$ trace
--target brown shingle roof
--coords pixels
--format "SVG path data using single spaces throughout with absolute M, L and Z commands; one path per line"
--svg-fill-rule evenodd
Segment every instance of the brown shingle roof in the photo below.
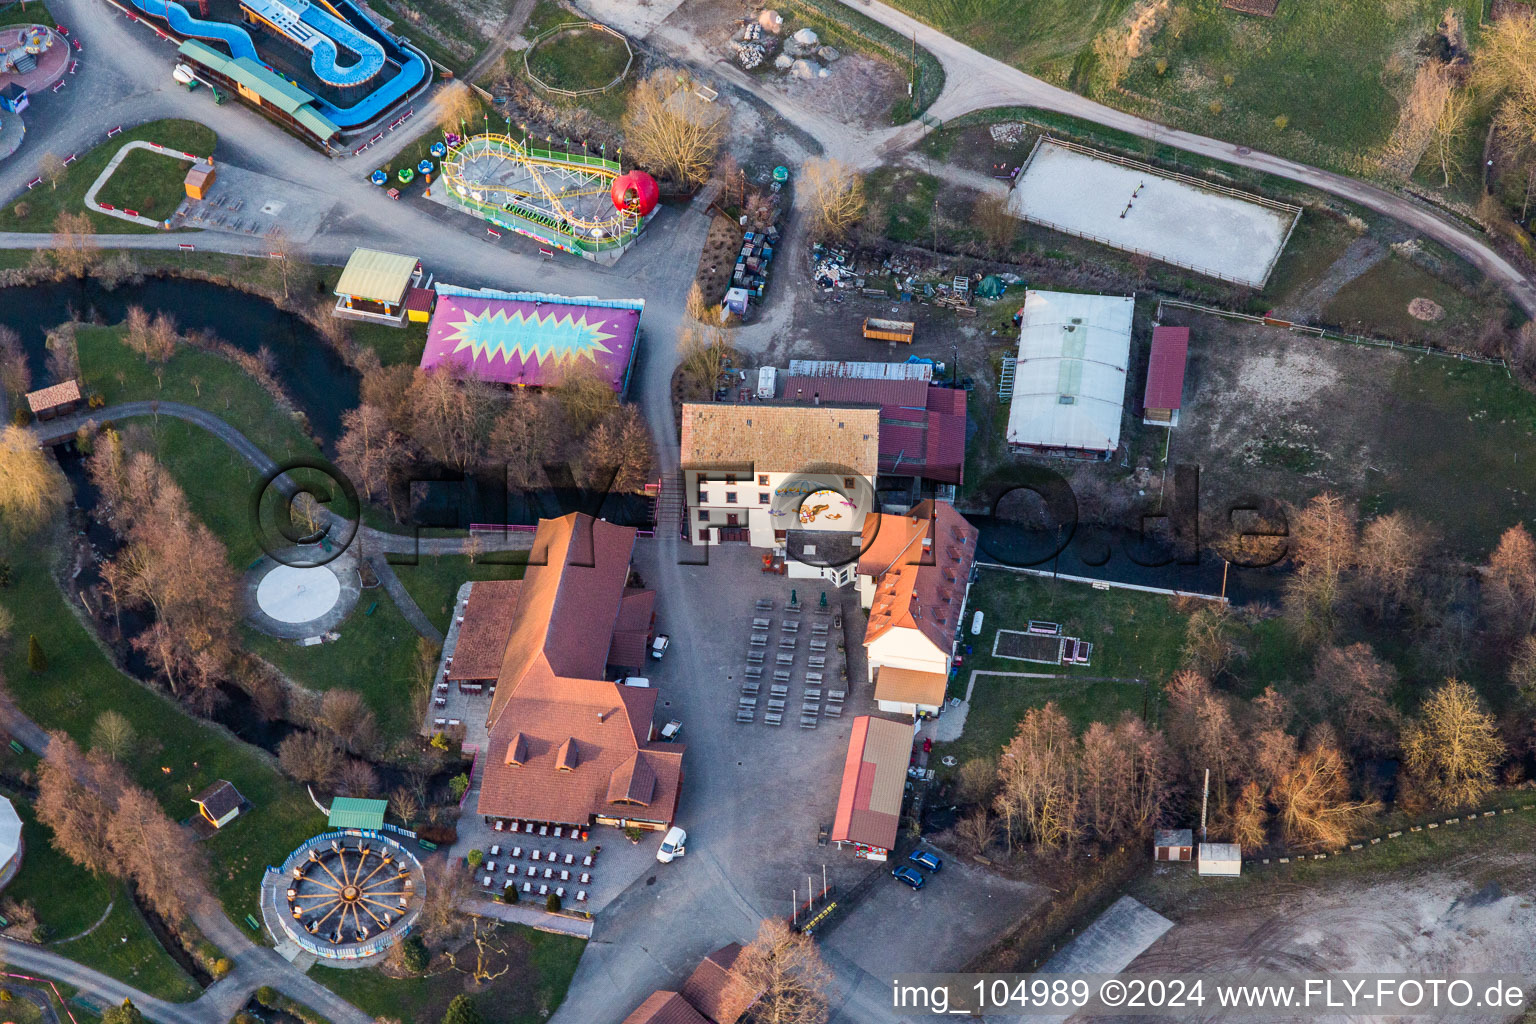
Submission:
M 655 991 L 638 1008 L 625 1018 L 622 1024 L 710 1024 L 707 1020 L 677 992 L 667 991 Z
M 78 380 L 72 379 L 28 393 L 26 397 L 29 407 L 34 415 L 47 411 L 72 402 L 79 402 L 82 396 Z
M 917 628 L 947 655 L 953 646 L 967 582 L 975 559 L 978 531 L 948 503 L 928 500 L 917 505 L 905 516 L 867 516 L 864 525 L 865 547 L 859 561 L 858 573 L 876 577 L 877 585 L 866 629 L 865 646 L 893 628 Z
M 606 797 L 609 803 L 627 802 L 642 805 L 649 805 L 655 793 L 656 774 L 647 755 L 637 750 L 612 773 Z
M 683 751 L 681 745 L 649 742 L 656 690 L 620 686 L 601 677 L 623 602 L 635 531 L 576 514 L 540 522 L 510 627 L 490 718 L 490 734 L 478 805 L 481 815 L 584 824 L 596 815 L 670 822 L 675 812 Z M 616 774 L 625 780 L 619 790 L 646 796 L 643 816 L 632 803 L 616 803 L 610 793 Z
M 738 943 L 731 943 L 707 956 L 683 984 L 680 992 L 689 1003 L 716 1024 L 735 1024 L 741 1015 L 725 1005 L 727 991 L 732 979 L 731 969 L 741 954 L 742 946 Z
M 755 403 L 742 405 L 718 403 L 701 404 L 685 403 L 682 408 L 681 455 L 683 467 L 751 464 L 756 472 L 812 472 L 834 468 L 874 479 L 879 470 L 879 408 L 867 407 Z
M 497 678 L 504 660 L 508 641 L 518 606 L 522 581 L 479 581 L 471 586 L 453 654 L 453 661 L 446 675 L 447 680 L 483 680 Z
M 239 808 L 244 801 L 241 795 L 233 784 L 225 780 L 218 780 L 192 798 L 192 802 L 202 806 L 212 818 L 216 820 Z

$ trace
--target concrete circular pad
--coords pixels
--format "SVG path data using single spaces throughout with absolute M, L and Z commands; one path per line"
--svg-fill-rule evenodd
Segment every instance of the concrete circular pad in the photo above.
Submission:
M 258 605 L 265 614 L 280 622 L 287 623 L 307 622 L 321 618 L 334 607 L 340 596 L 340 582 L 335 574 L 326 566 L 307 568 L 278 565 L 259 582 L 256 597 Z

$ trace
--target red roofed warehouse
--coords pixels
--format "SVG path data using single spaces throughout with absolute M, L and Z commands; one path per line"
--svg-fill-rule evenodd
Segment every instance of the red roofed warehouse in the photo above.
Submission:
M 853 846 L 858 857 L 884 861 L 895 846 L 914 731 L 908 724 L 865 716 L 854 718 L 831 838 L 839 846 Z
M 878 708 L 882 711 L 915 717 L 936 714 L 941 710 L 976 553 L 978 531 L 946 501 L 924 501 L 905 515 L 878 515 L 867 518 L 857 571 L 861 604 L 870 610 L 864 643 Z
M 661 830 L 673 822 L 682 775 L 682 745 L 652 741 L 656 689 L 623 686 L 607 680 L 610 665 L 633 667 L 643 655 L 654 593 L 626 586 L 636 531 L 575 513 L 539 523 L 524 580 L 494 587 L 481 602 L 479 584 L 472 588 L 451 680 L 493 682 L 488 741 L 477 810 L 488 818 L 518 819 L 577 825 L 596 823 Z M 492 679 L 487 661 L 499 647 L 501 661 Z
M 1146 424 L 1177 426 L 1181 407 L 1187 360 L 1189 333 L 1188 327 L 1158 326 L 1153 330 L 1146 387 L 1143 400 L 1144 420 Z

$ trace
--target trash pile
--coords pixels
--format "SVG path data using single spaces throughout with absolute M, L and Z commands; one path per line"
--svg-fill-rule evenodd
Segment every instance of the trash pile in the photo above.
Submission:
M 773 10 L 762 10 L 756 19 L 744 19 L 731 41 L 732 58 L 743 70 L 759 68 L 769 56 L 779 50 L 773 59 L 773 67 L 797 79 L 806 80 L 829 77 L 830 71 L 825 65 L 839 59 L 842 54 L 834 47 L 822 44 L 817 33 L 809 28 L 802 28 L 784 41 L 780 50 L 778 35 L 783 26 L 783 17 Z
M 1023 123 L 1007 122 L 990 125 L 990 135 L 994 142 L 1014 144 L 1020 142 L 1025 135 L 1026 127 Z

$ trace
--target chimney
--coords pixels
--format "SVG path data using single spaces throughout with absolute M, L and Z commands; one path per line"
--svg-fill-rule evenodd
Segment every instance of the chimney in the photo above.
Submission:
M 599 711 L 598 716 L 597 715 L 599 723 L 603 723 L 608 715 L 612 713 L 611 709 Z

